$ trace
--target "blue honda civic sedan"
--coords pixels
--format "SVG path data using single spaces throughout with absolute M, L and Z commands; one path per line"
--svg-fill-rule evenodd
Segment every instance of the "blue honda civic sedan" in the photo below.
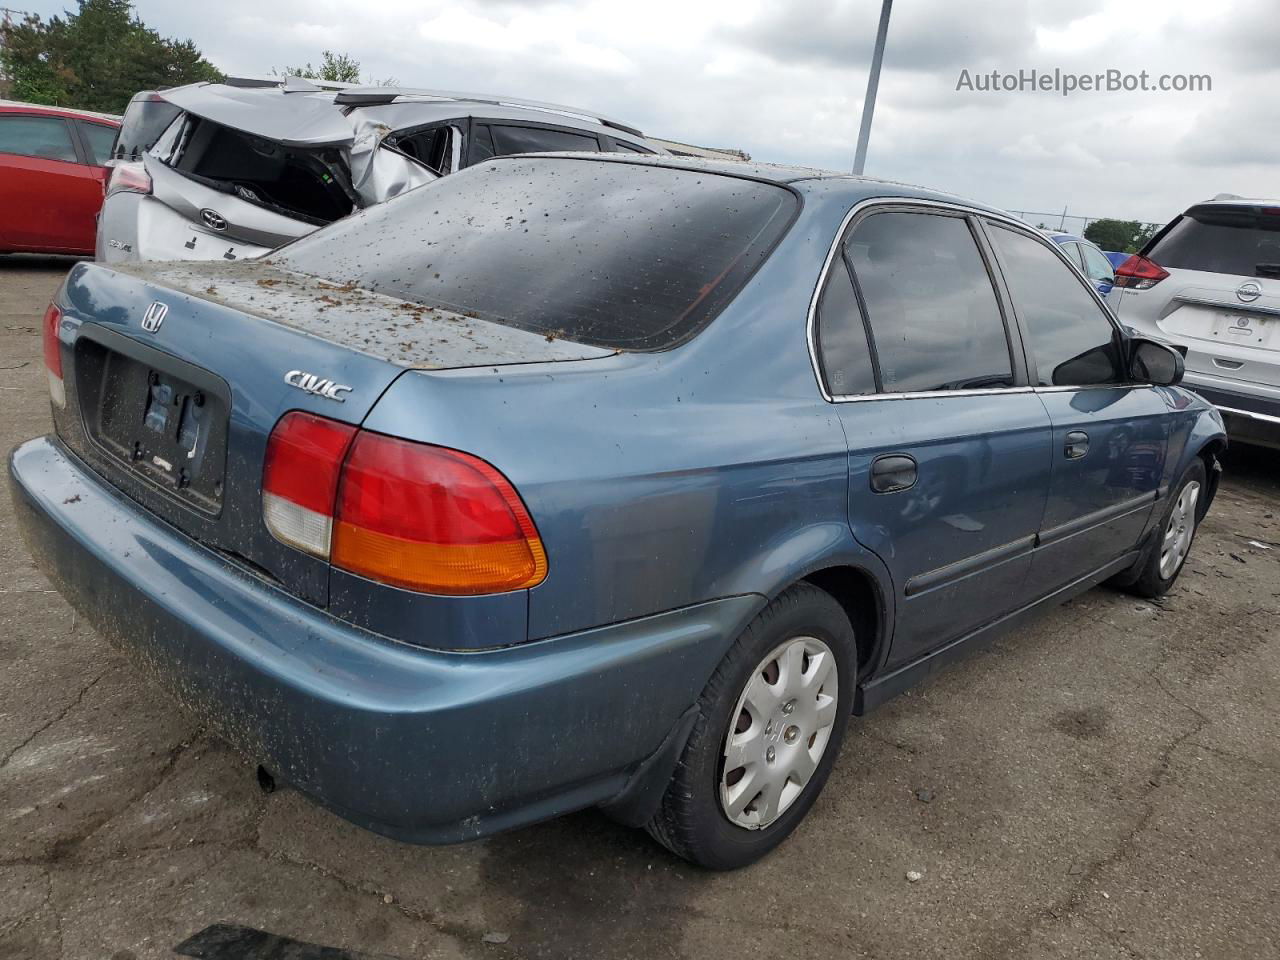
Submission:
M 433 844 L 474 838 L 594 805 L 648 832 L 679 855 L 714 869 L 744 866 L 778 845 L 810 810 L 837 760 L 848 722 L 1028 616 L 1106 580 L 1152 598 L 1173 585 L 1216 489 L 1225 432 L 1214 408 L 1178 386 L 1182 358 L 1159 343 L 1127 337 L 1053 241 L 998 211 L 918 188 L 796 169 L 666 158 L 566 154 L 494 159 L 325 228 L 258 261 L 75 266 L 44 317 L 44 343 L 55 430 L 12 451 L 9 477 L 23 535 L 38 564 L 85 618 L 224 736 L 281 778 L 350 820 L 394 837 Z

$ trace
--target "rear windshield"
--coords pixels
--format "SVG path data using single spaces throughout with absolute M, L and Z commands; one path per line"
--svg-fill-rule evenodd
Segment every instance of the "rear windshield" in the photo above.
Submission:
M 158 98 L 139 97 L 131 101 L 126 110 L 112 152 L 113 156 L 120 159 L 137 160 L 156 143 L 162 133 L 181 111 L 175 106 Z
M 154 154 L 167 165 L 204 184 L 286 216 L 321 225 L 348 215 L 355 205 L 346 185 L 350 178 L 344 159 L 338 150 L 293 148 L 270 140 L 262 139 L 188 113 L 159 142 Z
M 557 337 L 614 349 L 653 350 L 668 348 L 693 335 L 730 301 L 786 230 L 799 204 L 786 188 L 728 176 L 636 164 L 579 159 L 518 157 L 485 163 L 413 191 L 296 242 L 273 255 L 274 263 L 335 281 Z
M 1175 222 L 1152 243 L 1145 254 L 1163 267 L 1255 277 L 1280 277 L 1280 209 L 1252 207 L 1215 206 L 1193 208 Z

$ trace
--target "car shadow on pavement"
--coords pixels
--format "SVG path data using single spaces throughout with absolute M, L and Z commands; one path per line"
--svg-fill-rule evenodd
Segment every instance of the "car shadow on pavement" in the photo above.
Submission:
M 9 270 L 47 270 L 51 272 L 66 271 L 79 262 L 93 259 L 84 257 L 57 255 L 31 254 L 0 254 L 0 275 Z

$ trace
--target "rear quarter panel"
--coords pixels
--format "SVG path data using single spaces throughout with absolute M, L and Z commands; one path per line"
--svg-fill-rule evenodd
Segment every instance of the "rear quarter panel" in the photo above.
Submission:
M 466 450 L 491 462 L 509 477 L 523 496 L 544 540 L 550 562 L 547 580 L 529 592 L 529 637 L 541 638 L 716 598 L 751 593 L 766 599 L 814 569 L 849 562 L 872 567 L 886 580 L 877 560 L 854 541 L 847 517 L 847 448 L 839 418 L 819 393 L 808 353 L 805 318 L 821 264 L 850 199 L 826 188 L 807 195 L 805 209 L 787 237 L 729 308 L 695 339 L 670 351 L 577 362 L 405 374 L 367 417 L 366 428 Z

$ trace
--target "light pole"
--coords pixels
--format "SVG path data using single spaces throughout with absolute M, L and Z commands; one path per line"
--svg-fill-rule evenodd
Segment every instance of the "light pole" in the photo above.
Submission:
M 853 169 L 853 173 L 859 176 L 863 174 L 882 61 L 893 0 L 883 0 L 873 57 L 871 62 Z

